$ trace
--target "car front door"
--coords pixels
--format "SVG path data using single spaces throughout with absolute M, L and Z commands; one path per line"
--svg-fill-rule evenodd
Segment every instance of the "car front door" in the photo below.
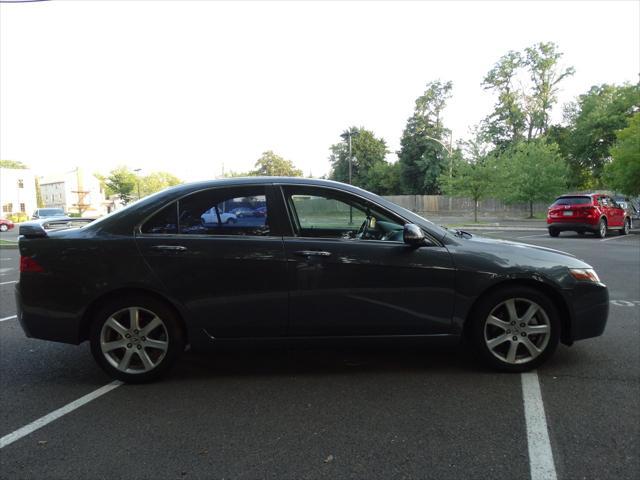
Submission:
M 282 237 L 276 233 L 268 214 L 272 203 L 270 189 L 263 186 L 217 188 L 197 192 L 167 206 L 156 214 L 142 226 L 136 237 L 141 252 L 170 295 L 185 306 L 195 327 L 204 329 L 209 336 L 217 338 L 261 337 L 277 337 L 286 335 L 288 312 L 288 287 L 286 279 L 286 265 Z M 220 221 L 225 213 L 240 207 L 264 211 L 265 215 L 247 216 L 230 221 Z
M 415 248 L 405 244 L 402 239 L 403 219 L 359 197 L 329 188 L 298 186 L 283 186 L 283 197 L 292 222 L 293 235 L 284 237 L 290 289 L 290 320 L 289 335 L 294 336 L 356 336 L 421 335 L 450 333 L 454 298 L 454 272 L 451 257 L 447 250 L 433 238 L 428 246 Z
M 615 227 L 623 226 L 624 219 L 625 213 L 624 209 L 614 200 L 610 197 L 606 197 L 608 204 L 610 213 L 612 220 L 611 226 L 617 226 Z

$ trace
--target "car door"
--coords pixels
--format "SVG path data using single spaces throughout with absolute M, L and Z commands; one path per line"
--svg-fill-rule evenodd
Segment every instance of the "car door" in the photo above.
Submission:
M 454 272 L 451 258 L 446 248 L 433 238 L 428 246 L 413 249 L 402 241 L 403 219 L 359 197 L 328 188 L 299 186 L 283 186 L 283 198 L 292 222 L 293 235 L 284 237 L 290 289 L 290 316 L 289 335 L 294 336 L 354 336 L 421 335 L 450 333 L 454 296 Z M 367 231 L 363 232 L 360 227 L 370 218 Z
M 215 338 L 276 337 L 285 335 L 288 315 L 288 289 L 283 241 L 268 216 L 238 218 L 233 222 L 220 222 L 220 215 L 238 207 L 270 209 L 272 195 L 265 186 L 243 186 L 211 189 L 194 193 L 167 206 L 142 225 L 136 237 L 141 253 L 172 297 L 183 304 L 189 313 L 193 324 Z M 212 222 L 212 214 L 219 218 Z
M 607 201 L 610 212 L 611 218 L 613 223 L 610 223 L 611 226 L 617 226 L 615 227 L 623 226 L 625 212 L 623 208 L 614 200 L 610 197 L 607 196 Z

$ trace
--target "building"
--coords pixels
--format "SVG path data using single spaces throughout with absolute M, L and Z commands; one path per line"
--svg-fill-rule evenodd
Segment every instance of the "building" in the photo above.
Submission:
M 20 169 L 4 168 L 0 167 L 0 204 L 2 209 L 0 216 L 5 217 L 12 214 L 18 214 L 23 213 L 30 217 L 33 212 L 37 207 L 36 193 L 35 176 L 30 169 Z
M 71 171 L 58 175 L 40 177 L 40 190 L 44 207 L 51 208 L 62 208 L 65 212 L 77 214 L 87 217 L 96 217 L 108 213 L 108 206 L 111 202 L 107 201 L 104 190 L 99 180 L 93 175 L 88 175 L 79 167 Z

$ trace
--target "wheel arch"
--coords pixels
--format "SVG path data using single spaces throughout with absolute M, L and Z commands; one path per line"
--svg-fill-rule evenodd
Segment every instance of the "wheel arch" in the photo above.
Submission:
M 188 338 L 188 330 L 182 310 L 172 301 L 165 296 L 153 290 L 140 287 L 123 287 L 104 293 L 93 300 L 85 310 L 81 320 L 80 329 L 80 341 L 88 340 L 93 317 L 98 310 L 109 301 L 129 295 L 141 295 L 153 298 L 163 303 L 174 312 L 185 337 Z
M 472 304 L 466 315 L 463 329 L 463 333 L 465 337 L 469 335 L 473 315 L 477 307 L 481 300 L 499 290 L 515 287 L 525 287 L 534 289 L 546 295 L 554 304 L 558 310 L 560 317 L 561 328 L 560 337 L 561 342 L 566 345 L 570 345 L 574 342 L 571 339 L 571 328 L 572 320 L 571 311 L 568 304 L 561 294 L 552 286 L 544 282 L 532 279 L 520 278 L 515 279 L 509 279 L 490 286 L 479 295 Z

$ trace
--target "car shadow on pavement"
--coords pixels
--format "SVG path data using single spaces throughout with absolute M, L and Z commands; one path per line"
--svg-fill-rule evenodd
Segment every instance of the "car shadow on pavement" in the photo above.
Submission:
M 461 374 L 490 371 L 477 362 L 472 354 L 460 348 L 451 347 L 425 350 L 417 347 L 405 348 L 395 346 L 379 348 L 364 347 L 316 348 L 288 347 L 251 350 L 245 349 L 214 351 L 204 353 L 187 352 L 172 371 L 169 376 L 171 380 L 186 380 L 221 376 L 225 377 L 238 376 L 279 376 L 302 375 L 306 376 L 323 375 L 350 375 L 398 372 L 422 372 L 437 371 L 438 373 Z

